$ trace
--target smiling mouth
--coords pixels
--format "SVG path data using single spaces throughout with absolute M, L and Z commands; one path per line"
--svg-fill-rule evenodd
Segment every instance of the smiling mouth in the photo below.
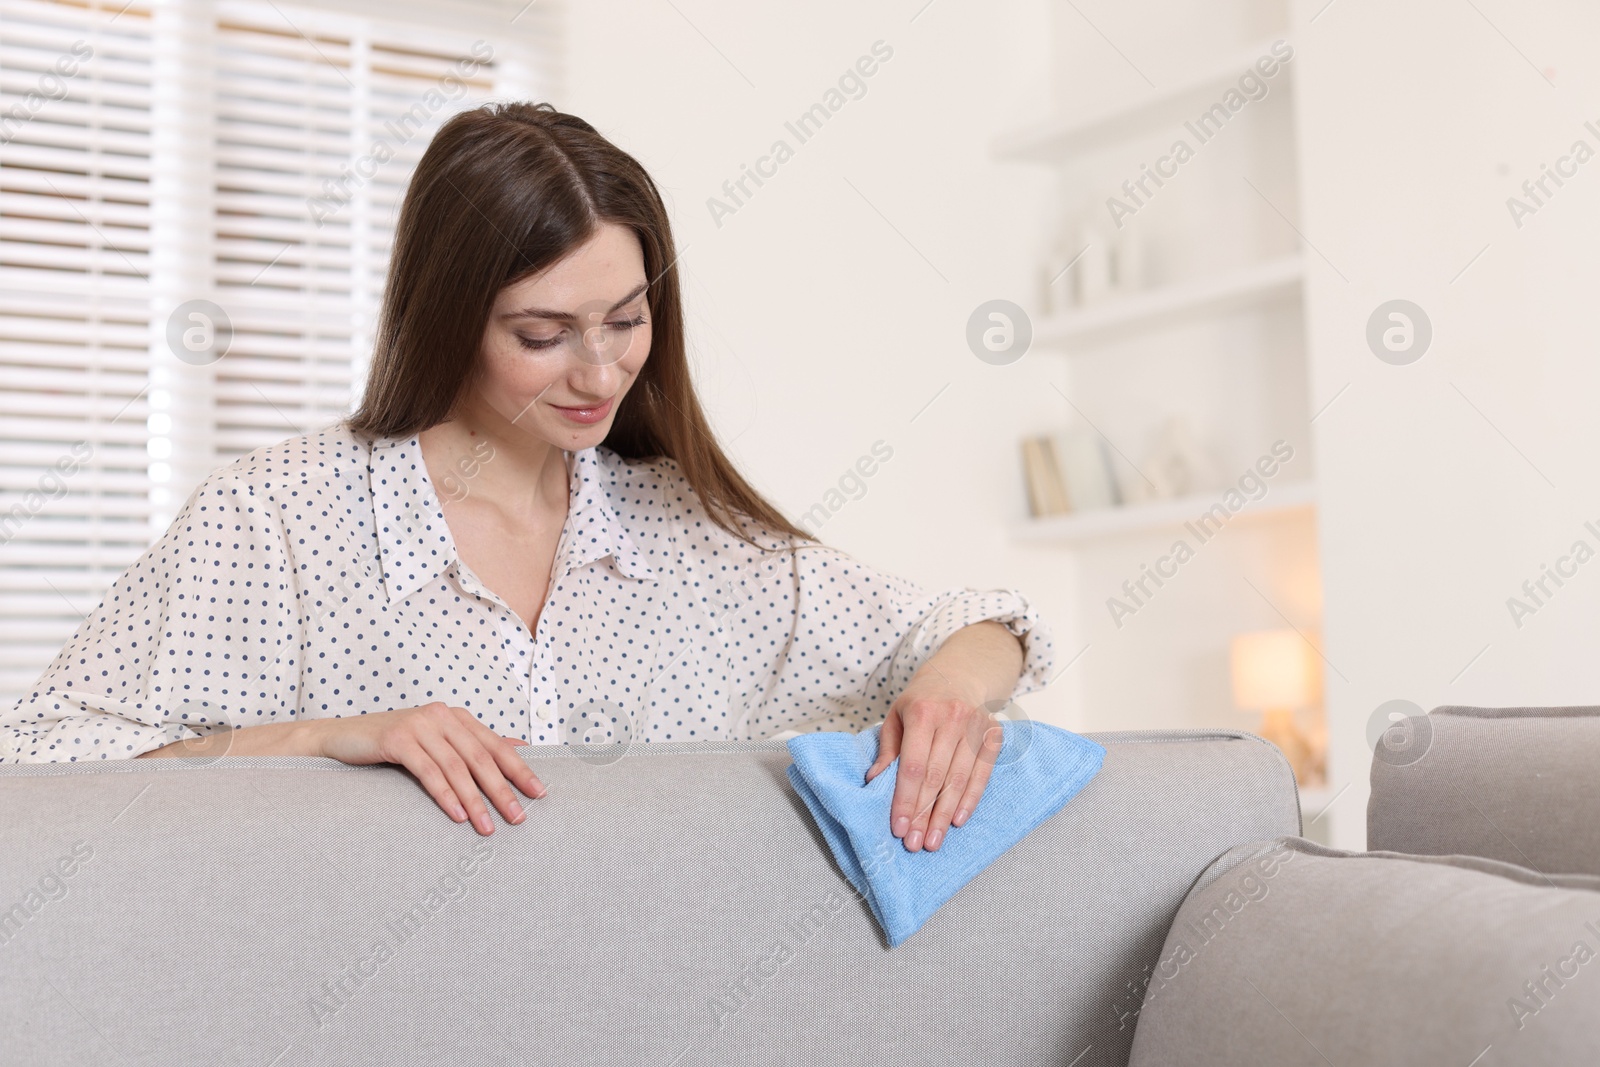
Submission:
M 616 397 L 615 395 L 598 404 L 583 407 L 551 405 L 571 422 L 587 425 L 599 424 L 610 417 Z

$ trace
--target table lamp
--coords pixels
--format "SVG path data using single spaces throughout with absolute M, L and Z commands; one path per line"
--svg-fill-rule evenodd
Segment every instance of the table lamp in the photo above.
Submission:
M 1295 710 L 1318 703 L 1321 688 L 1320 667 L 1315 651 L 1298 632 L 1290 628 L 1238 634 L 1231 641 L 1231 673 L 1234 702 L 1240 709 L 1262 713 L 1260 736 L 1278 746 L 1288 760 L 1301 788 L 1322 785 L 1322 755 L 1295 721 Z

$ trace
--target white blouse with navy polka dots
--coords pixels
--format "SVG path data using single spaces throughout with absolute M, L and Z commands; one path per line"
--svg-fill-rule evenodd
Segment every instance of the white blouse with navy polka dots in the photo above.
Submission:
M 954 589 L 931 596 L 913 583 L 870 568 L 840 550 L 781 536 L 741 515 L 755 548 L 715 525 L 673 459 L 625 459 L 602 445 L 568 453 L 571 499 L 536 635 L 459 560 L 415 435 L 366 441 L 341 424 L 257 450 L 212 473 L 191 495 L 165 534 L 122 575 L 41 676 L 32 692 L 0 717 L 0 763 L 128 758 L 179 739 L 262 723 L 378 712 L 441 701 L 466 708 L 497 733 L 535 743 L 764 739 L 785 731 L 861 730 L 881 719 L 913 674 L 948 637 L 967 624 L 995 618 L 1024 639 L 1025 665 L 1013 697 L 1044 687 L 1054 658 L 1049 629 L 1018 592 Z

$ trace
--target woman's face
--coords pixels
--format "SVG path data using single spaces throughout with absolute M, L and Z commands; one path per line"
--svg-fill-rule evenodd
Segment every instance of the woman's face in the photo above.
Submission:
M 557 447 L 575 451 L 604 441 L 622 398 L 635 381 L 652 347 L 642 249 L 633 231 L 613 223 L 603 223 L 590 239 L 542 272 L 506 287 L 499 293 L 481 344 L 478 389 L 480 401 L 522 430 Z

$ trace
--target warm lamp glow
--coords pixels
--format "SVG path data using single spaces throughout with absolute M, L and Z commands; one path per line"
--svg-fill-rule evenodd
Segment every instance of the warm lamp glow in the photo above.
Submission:
M 1322 744 L 1309 738 L 1295 722 L 1295 710 L 1318 704 L 1321 686 L 1320 662 L 1313 647 L 1293 628 L 1237 634 L 1231 642 L 1231 671 L 1234 700 L 1239 709 L 1261 712 L 1260 737 L 1278 746 L 1284 754 L 1301 789 L 1325 783 L 1325 764 Z
M 1320 689 L 1320 678 L 1316 653 L 1293 628 L 1239 634 L 1231 642 L 1231 671 L 1234 701 L 1239 708 L 1252 711 L 1291 710 L 1317 703 Z

